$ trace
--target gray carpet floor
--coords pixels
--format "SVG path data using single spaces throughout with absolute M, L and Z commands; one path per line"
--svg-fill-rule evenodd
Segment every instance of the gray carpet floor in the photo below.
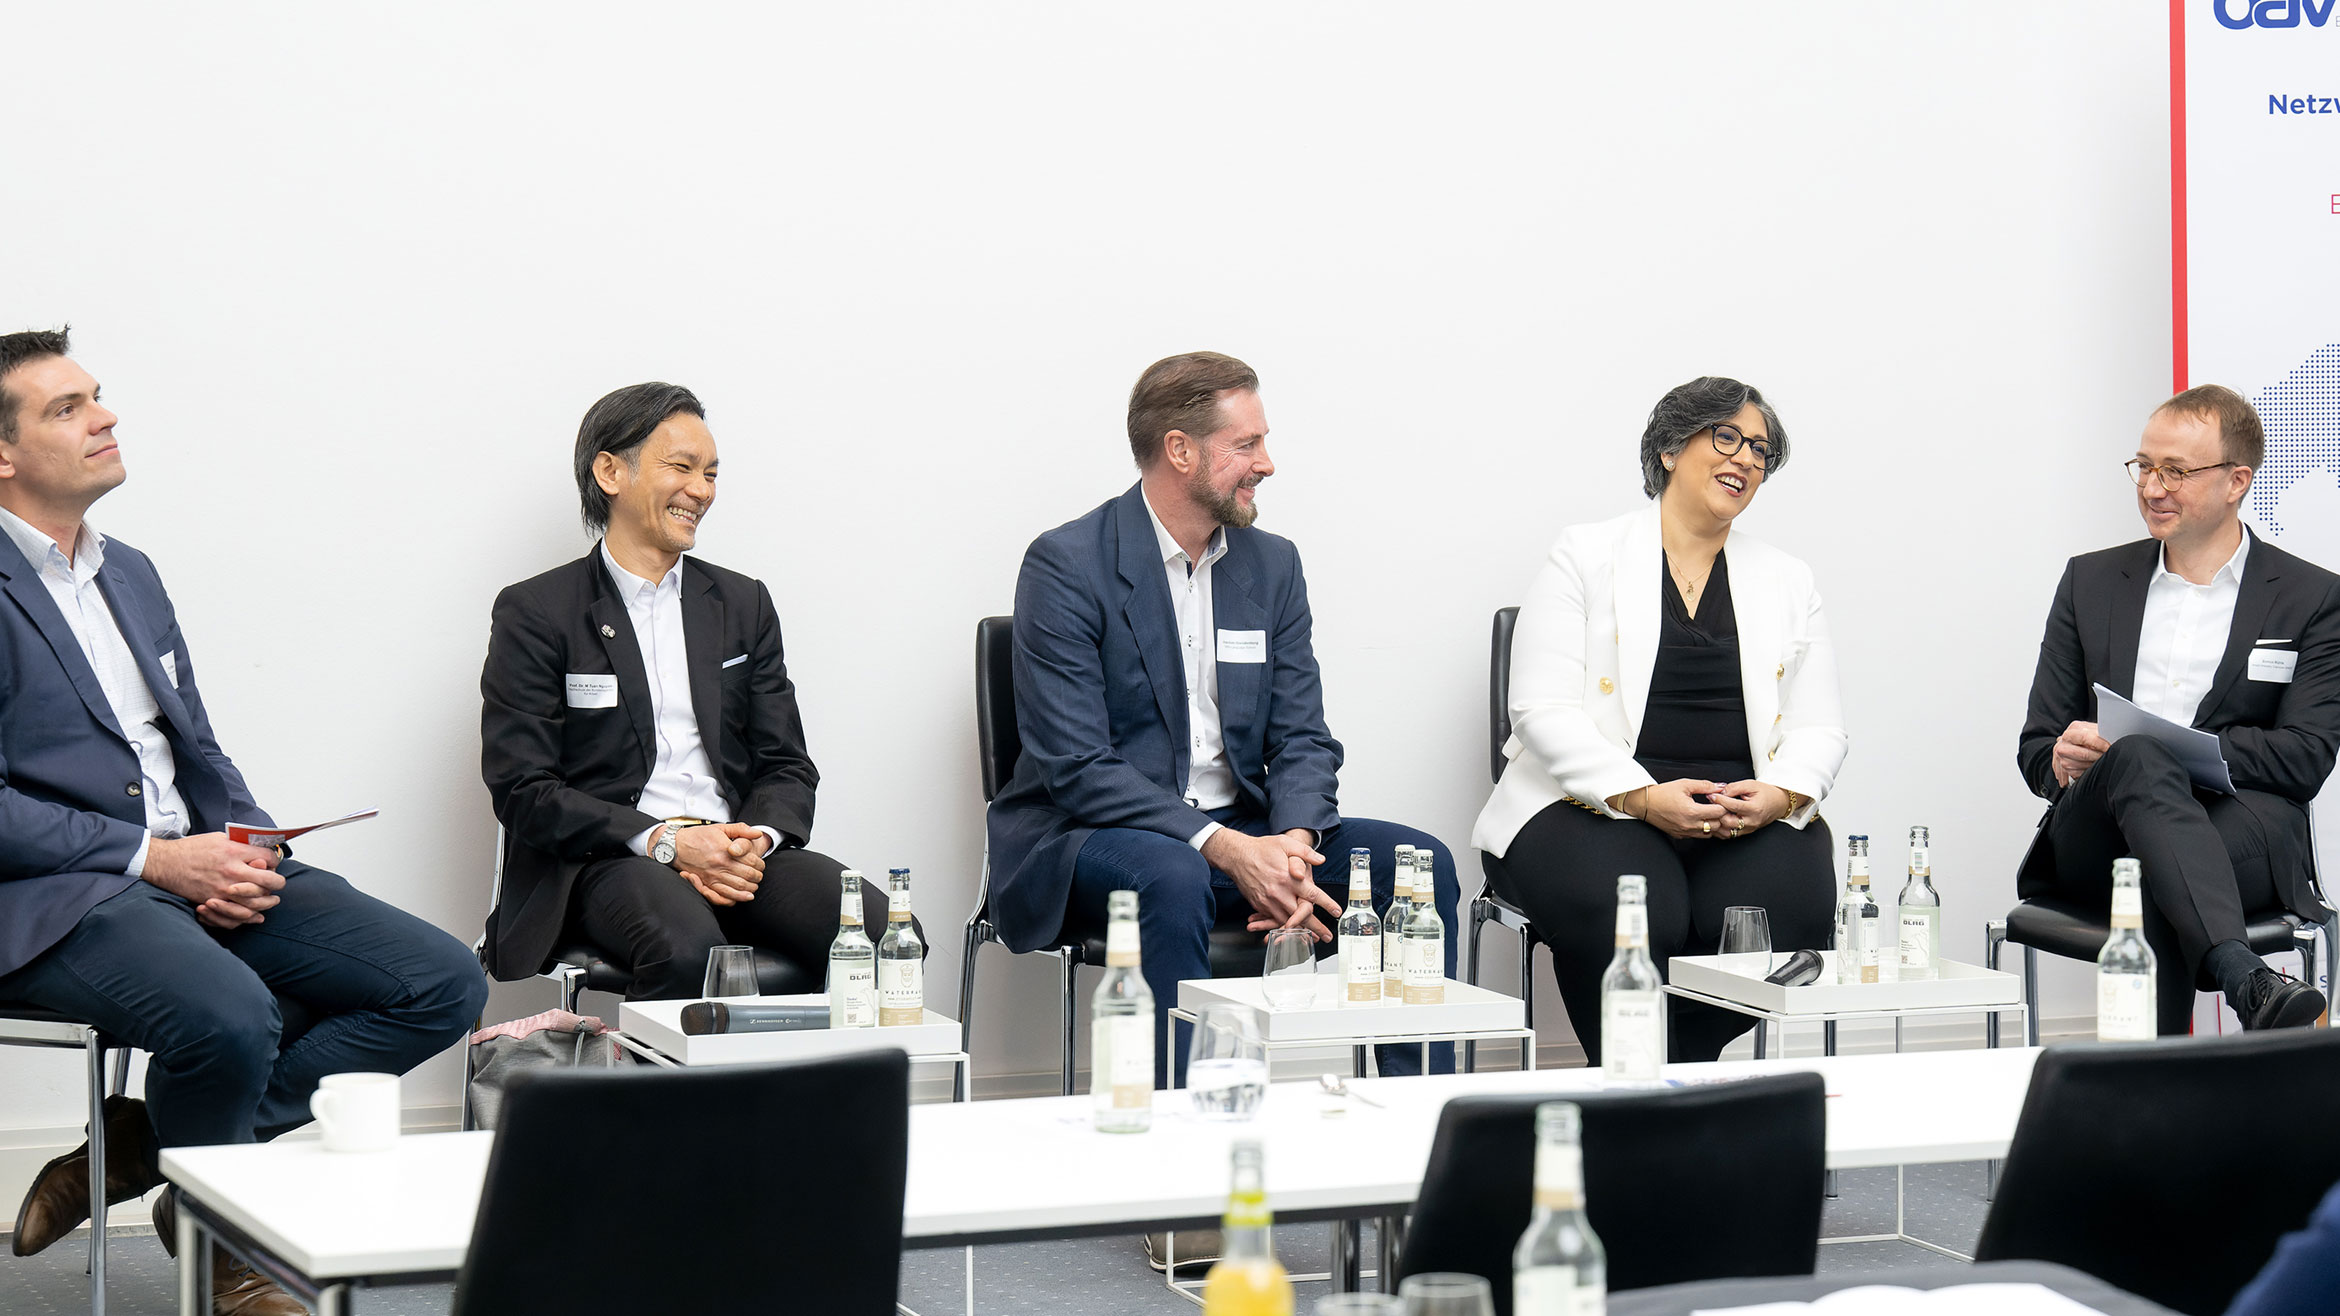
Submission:
M 1161 1276 L 1147 1268 L 1136 1238 L 1113 1238 L 976 1248 L 974 1310 L 984 1316 L 1120 1313 L 1193 1314 L 1198 1307 L 1164 1288 Z M 1970 1253 L 1987 1210 L 1981 1164 L 1914 1167 L 1907 1173 L 1907 1233 Z M 89 1311 L 84 1234 L 31 1259 L 0 1256 L 0 1311 L 13 1316 L 68 1316 Z M 122 1316 L 166 1316 L 175 1311 L 175 1270 L 151 1232 L 133 1226 L 116 1228 L 109 1249 L 109 1312 Z M 1823 1236 L 1894 1232 L 1895 1171 L 1867 1170 L 1841 1174 L 1838 1195 L 1824 1209 Z M 903 1259 L 900 1301 L 925 1316 L 965 1312 L 964 1251 L 909 1251 Z M 1821 1273 L 1858 1273 L 1955 1264 L 1919 1247 L 1890 1242 L 1822 1246 L 1818 1260 Z M 356 1309 L 367 1316 L 444 1316 L 450 1305 L 449 1285 L 368 1290 L 357 1295 Z M 1327 1262 L 1329 1225 L 1305 1225 L 1277 1230 L 1277 1253 L 1295 1273 L 1323 1270 Z M 1301 1284 L 1298 1311 L 1307 1314 L 1328 1284 Z M 1369 1227 L 1366 1256 L 1374 1255 Z

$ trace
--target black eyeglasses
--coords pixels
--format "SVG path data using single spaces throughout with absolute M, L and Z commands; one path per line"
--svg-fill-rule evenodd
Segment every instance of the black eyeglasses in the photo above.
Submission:
M 2238 465 L 2233 462 L 2221 462 L 2193 468 L 2185 468 L 2170 464 L 2154 464 L 2141 459 L 2132 459 L 2122 464 L 2136 485 L 2142 489 L 2149 477 L 2158 477 L 2165 489 L 2173 491 L 2182 486 L 2189 477 L 2204 471 Z
M 1711 442 L 1718 453 L 1725 456 L 1735 455 L 1743 446 L 1751 448 L 1761 461 L 1767 474 L 1776 469 L 1779 458 L 1774 442 L 1767 438 L 1749 438 L 1734 426 L 1726 424 L 1711 426 Z

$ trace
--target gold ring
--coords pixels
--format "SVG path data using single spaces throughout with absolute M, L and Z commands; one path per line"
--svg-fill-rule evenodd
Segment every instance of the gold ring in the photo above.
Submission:
M 1702 833 L 1712 834 L 1712 825 L 1711 821 L 1702 821 L 1701 825 Z

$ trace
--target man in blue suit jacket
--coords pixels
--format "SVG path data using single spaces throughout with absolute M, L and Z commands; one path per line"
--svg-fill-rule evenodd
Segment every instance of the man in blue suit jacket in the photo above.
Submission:
M 1208 934 L 1222 909 L 1246 908 L 1252 931 L 1295 925 L 1327 937 L 1346 901 L 1351 846 L 1372 851 L 1376 909 L 1390 901 L 1397 844 L 1433 851 L 1437 907 L 1452 930 L 1457 896 L 1451 853 L 1414 828 L 1339 815 L 1336 784 L 1343 751 L 1325 725 L 1306 586 L 1292 543 L 1254 528 L 1257 484 L 1273 473 L 1256 373 L 1221 353 L 1188 353 L 1155 363 L 1131 393 L 1127 428 L 1142 480 L 1118 498 L 1036 539 L 1021 566 L 1015 608 L 1013 677 L 1022 757 L 989 811 L 992 923 L 1011 950 L 1038 949 L 1066 926 L 1099 927 L 1109 891 L 1137 891 L 1142 969 L 1161 1011 L 1175 1004 L 1178 980 L 1209 977 Z M 1416 1048 L 1388 1047 L 1380 1055 L 1382 1073 L 1415 1072 Z M 1452 1069 L 1452 1045 L 1433 1047 L 1433 1068 Z M 1455 940 L 1445 943 L 1446 973 L 1454 973 Z M 1166 1070 L 1157 1026 L 1157 1082 Z
M 144 1103 L 120 1097 L 108 1102 L 107 1198 L 124 1201 L 155 1186 L 158 1147 L 255 1141 L 309 1121 L 308 1097 L 326 1073 L 405 1070 L 462 1039 L 486 1000 L 483 974 L 466 948 L 442 931 L 354 890 L 342 877 L 227 838 L 230 821 L 274 826 L 214 737 L 170 600 L 150 560 L 85 523 L 86 509 L 125 478 L 111 414 L 100 404 L 96 382 L 70 357 L 64 332 L 0 335 L 0 677 L 0 999 L 65 1013 L 151 1055 Z M 15 1251 L 38 1251 L 88 1217 L 87 1145 L 43 1169 L 17 1214 Z M 215 1307 L 245 1313 L 301 1313 L 301 1305 L 240 1265 L 215 1268 Z

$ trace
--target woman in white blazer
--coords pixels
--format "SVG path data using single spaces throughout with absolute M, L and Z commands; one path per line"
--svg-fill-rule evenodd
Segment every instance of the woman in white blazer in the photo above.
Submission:
M 1786 432 L 1758 391 L 1735 380 L 1706 376 L 1672 390 L 1654 408 L 1640 446 L 1649 508 L 1562 532 L 1520 608 L 1511 654 L 1509 763 L 1473 831 L 1495 891 L 1527 912 L 1554 954 L 1555 974 L 1572 1023 L 1593 1064 L 1599 1064 L 1600 979 L 1612 956 L 1618 875 L 1646 877 L 1651 953 L 1662 973 L 1671 955 L 1715 952 L 1726 907 L 1751 904 L 1768 910 L 1775 950 L 1826 946 L 1833 914 L 1832 839 L 1816 813 L 1846 755 L 1833 648 L 1809 567 L 1733 526 L 1789 454 Z M 1710 1060 L 1752 1020 L 1677 1000 L 1671 1008 L 1669 1052 L 1674 1060 Z

